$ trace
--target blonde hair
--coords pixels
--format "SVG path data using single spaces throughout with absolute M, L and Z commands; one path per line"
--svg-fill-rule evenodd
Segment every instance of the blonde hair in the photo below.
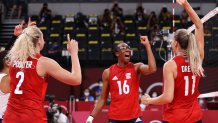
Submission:
M 8 55 L 10 61 L 13 62 L 14 60 L 18 60 L 24 62 L 26 61 L 28 57 L 30 57 L 34 58 L 36 53 L 36 47 L 38 40 L 42 37 L 42 33 L 39 28 L 35 27 L 36 26 L 32 26 L 24 29 L 22 33 L 16 40 L 13 46 L 9 52 Z
M 194 75 L 205 76 L 203 72 L 204 70 L 202 66 L 202 61 L 200 55 L 200 54 L 196 41 L 195 35 L 192 33 L 188 33 L 186 29 L 180 29 L 176 31 L 174 36 L 175 40 L 179 43 L 181 48 L 184 50 L 186 50 L 187 54 L 189 58 L 189 64 L 191 68 L 191 70 Z

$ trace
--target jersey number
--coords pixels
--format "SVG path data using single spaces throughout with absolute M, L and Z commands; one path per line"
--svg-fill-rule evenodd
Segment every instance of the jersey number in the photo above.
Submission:
M 16 94 L 23 94 L 23 91 L 21 90 L 19 90 L 24 80 L 24 73 L 23 72 L 19 72 L 16 74 L 16 78 L 20 78 L 18 83 L 14 92 Z
M 128 94 L 130 92 L 130 88 L 128 84 L 127 85 L 127 80 L 124 80 L 124 83 L 122 87 L 121 81 L 117 81 L 118 86 L 119 90 L 119 95 L 122 95 L 124 92 L 124 94 Z
M 189 77 L 188 76 L 184 76 L 185 84 L 185 96 L 188 96 L 189 92 Z M 192 93 L 193 95 L 195 90 L 196 76 L 192 76 Z

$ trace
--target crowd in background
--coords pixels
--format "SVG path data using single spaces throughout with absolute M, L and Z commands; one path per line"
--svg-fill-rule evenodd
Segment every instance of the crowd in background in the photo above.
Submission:
M 124 17 L 127 16 L 123 14 L 123 9 L 119 4 L 119 3 L 115 1 L 112 6 L 111 8 L 107 8 L 103 11 L 102 15 L 99 15 L 95 17 L 89 16 L 91 17 L 86 17 L 89 15 L 84 15 L 82 12 L 76 13 L 74 17 L 71 19 L 73 19 L 75 24 L 75 28 L 88 28 L 88 26 L 92 25 L 96 25 L 101 29 L 106 29 L 111 30 L 112 34 L 112 36 L 116 37 L 117 36 L 123 36 L 131 30 L 126 30 L 125 24 L 124 21 Z M 134 19 L 135 22 L 141 22 L 145 23 L 146 26 L 148 31 L 147 35 L 148 35 L 150 41 L 153 41 L 154 38 L 157 32 L 158 32 L 162 29 L 162 25 L 166 25 L 168 26 L 172 25 L 172 15 L 164 5 L 160 11 L 160 13 L 156 13 L 152 10 L 149 14 L 141 3 L 137 5 L 135 10 L 134 15 L 130 15 L 135 18 Z M 9 18 L 27 18 L 27 1 L 25 0 L 3 0 L 2 3 L 4 3 L 5 7 L 5 14 L 9 14 Z M 43 3 L 42 6 L 41 10 L 39 12 L 38 16 L 40 20 L 38 23 L 42 23 L 48 20 L 50 20 L 56 15 L 52 14 L 52 10 L 49 7 L 48 3 Z M 58 52 L 61 52 L 61 45 L 56 42 L 51 43 L 53 44 L 49 44 L 48 54 L 54 54 Z M 187 14 L 184 10 L 183 12 L 180 16 L 181 16 L 182 22 L 181 22 L 183 27 L 185 27 L 190 20 Z
M 17 18 L 15 19 L 25 18 L 27 15 L 27 2 L 29 1 L 25 0 L 1 0 L 1 1 L 4 5 L 4 9 L 3 11 L 5 15 L 3 16 L 5 16 L 9 15 L 9 19 L 12 19 Z
M 74 19 L 76 28 L 88 28 L 88 26 L 93 24 L 97 25 L 101 29 L 108 29 L 112 31 L 112 35 L 114 36 L 121 35 L 125 35 L 126 31 L 125 28 L 124 19 L 123 8 L 119 6 L 119 2 L 114 2 L 111 8 L 107 8 L 104 10 L 102 15 L 97 15 L 97 19 L 92 17 L 87 18 L 84 14 L 80 12 L 76 14 L 74 18 L 78 19 Z M 151 41 L 154 38 L 155 34 L 161 30 L 161 25 L 171 26 L 172 24 L 172 15 L 170 11 L 165 6 L 161 8 L 160 13 L 155 13 L 157 12 L 152 11 L 149 13 L 146 12 L 146 8 L 144 8 L 142 4 L 138 4 L 135 11 L 133 16 L 136 23 L 137 22 L 143 22 L 146 24 L 148 31 L 148 35 Z M 41 21 L 42 22 L 46 20 L 50 20 L 53 15 L 52 16 L 52 11 L 48 8 L 48 4 L 44 3 L 42 8 L 39 14 Z M 191 20 L 188 17 L 187 12 L 183 11 L 180 16 L 182 22 L 181 22 L 183 27 L 187 27 L 187 23 Z
M 102 29 L 108 29 L 112 31 L 112 35 L 116 36 L 117 35 L 125 35 L 125 28 L 123 20 L 125 15 L 123 13 L 123 8 L 121 7 L 120 6 L 118 2 L 114 2 L 111 8 L 106 8 L 103 12 L 103 14 L 98 16 L 96 21 L 92 21 L 90 18 L 86 18 L 86 17 L 87 16 L 80 12 L 75 15 L 75 18 L 79 18 L 80 19 L 74 19 L 79 21 L 74 24 L 79 28 L 88 28 L 89 23 L 90 24 L 96 25 Z M 159 14 L 152 11 L 149 13 L 146 12 L 146 8 L 144 8 L 142 4 L 138 4 L 136 8 L 133 16 L 136 22 L 143 22 L 146 24 L 150 41 L 151 39 L 152 41 L 156 34 L 157 31 L 158 33 L 161 29 L 160 25 L 163 24 L 168 24 L 172 23 L 172 15 L 167 8 L 168 7 L 162 7 Z M 26 12 L 22 10 L 26 7 L 27 2 L 26 0 L 3 0 L 2 3 L 6 6 L 7 10 L 11 9 L 10 17 L 13 18 L 16 10 L 18 10 L 17 17 L 14 18 L 19 18 L 24 14 L 21 14 Z M 53 16 L 52 11 L 49 7 L 48 3 L 44 3 L 39 13 L 39 17 L 40 19 L 39 23 L 43 23 L 47 20 L 51 20 L 52 16 Z M 90 95 L 90 91 L 89 89 L 85 89 L 82 97 L 81 97 L 76 100 L 89 101 L 94 101 L 98 99 L 100 95 L 101 90 L 101 86 L 100 86 L 95 89 L 95 95 Z M 182 22 L 182 26 L 185 27 L 190 20 L 186 12 L 184 11 L 180 14 Z M 54 41 L 54 43 L 48 52 L 49 54 L 53 54 L 54 52 L 58 52 L 60 48 L 58 43 Z

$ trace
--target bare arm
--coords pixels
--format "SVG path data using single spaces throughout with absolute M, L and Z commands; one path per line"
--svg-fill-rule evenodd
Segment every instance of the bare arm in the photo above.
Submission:
M 141 38 L 140 36 L 141 42 L 146 48 L 147 53 L 148 57 L 148 65 L 146 65 L 142 63 L 138 63 L 135 65 L 137 65 L 139 70 L 138 71 L 144 75 L 148 75 L 153 73 L 156 72 L 156 63 L 153 53 L 151 49 L 151 47 L 148 40 L 147 36 L 141 36 Z
M 102 75 L 102 80 L 103 84 L 102 91 L 100 97 L 100 98 L 97 103 L 89 117 L 87 118 L 86 123 L 92 123 L 94 118 L 98 113 L 101 109 L 105 103 L 107 99 L 109 92 L 109 69 L 108 69 L 104 70 L 104 71 Z
M 0 88 L 1 91 L 6 94 L 6 93 L 10 93 L 10 75 L 7 75 L 5 76 L 1 79 Z
M 70 40 L 70 37 L 68 33 L 67 38 L 68 36 L 68 41 L 67 48 L 68 50 L 71 54 L 71 62 L 72 66 L 71 71 L 75 76 L 75 78 L 79 85 L 80 84 L 81 84 L 82 79 L 81 70 L 79 59 L 78 54 L 78 42 L 75 40 Z
M 91 114 L 91 116 L 95 117 L 105 103 L 107 99 L 109 92 L 109 69 L 108 69 L 104 70 L 104 71 L 102 75 L 102 80 L 103 84 L 102 91 L 100 97 L 100 98 L 97 103 L 97 104 Z
M 51 59 L 44 57 L 40 58 L 37 67 L 37 71 L 39 75 L 43 75 L 47 74 L 64 83 L 71 85 L 80 85 L 81 83 L 81 78 L 82 80 L 81 74 L 81 70 L 78 55 L 78 44 L 75 40 L 71 40 L 71 42 L 68 35 L 68 41 L 67 48 L 71 55 L 71 61 L 72 65 L 71 68 L 71 72 L 68 71 L 64 69 L 55 61 Z
M 192 21 L 195 25 L 196 29 L 195 30 L 195 35 L 197 44 L 200 52 L 200 56 L 203 62 L 204 56 L 204 31 L 203 24 L 201 20 L 188 2 L 187 0 L 177 0 L 177 3 L 181 5 L 186 11 Z
M 173 70 L 176 70 L 176 66 L 175 62 L 171 60 L 171 61 L 166 62 L 163 69 L 164 85 L 164 89 L 163 94 L 162 94 L 159 96 L 154 98 L 150 98 L 150 96 L 148 95 L 143 96 L 141 100 L 143 102 L 141 103 L 148 104 L 152 104 L 159 105 L 166 104 L 172 102 L 172 101 L 174 97 L 174 76 L 175 76 L 173 72 Z
M 61 82 L 62 82 L 66 84 L 73 85 L 80 85 L 81 83 L 81 79 L 77 72 L 76 73 L 73 67 L 71 72 L 70 72 L 61 67 L 55 60 L 45 57 L 41 57 L 39 60 L 39 61 L 37 65 L 37 73 L 41 76 L 45 76 L 47 74 L 60 81 Z M 73 57 L 75 56 L 70 56 Z

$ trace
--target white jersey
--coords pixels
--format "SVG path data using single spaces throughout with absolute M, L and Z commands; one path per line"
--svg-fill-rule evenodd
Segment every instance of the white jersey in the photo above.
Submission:
M 62 113 L 61 112 L 56 122 L 57 123 L 69 123 L 67 116 Z
M 5 111 L 6 110 L 7 102 L 8 104 L 8 99 L 10 95 L 10 93 L 4 94 L 6 93 L 3 93 L 0 89 L 0 119 L 2 119 Z M 4 73 L 0 73 L 0 83 L 2 79 L 6 74 Z

